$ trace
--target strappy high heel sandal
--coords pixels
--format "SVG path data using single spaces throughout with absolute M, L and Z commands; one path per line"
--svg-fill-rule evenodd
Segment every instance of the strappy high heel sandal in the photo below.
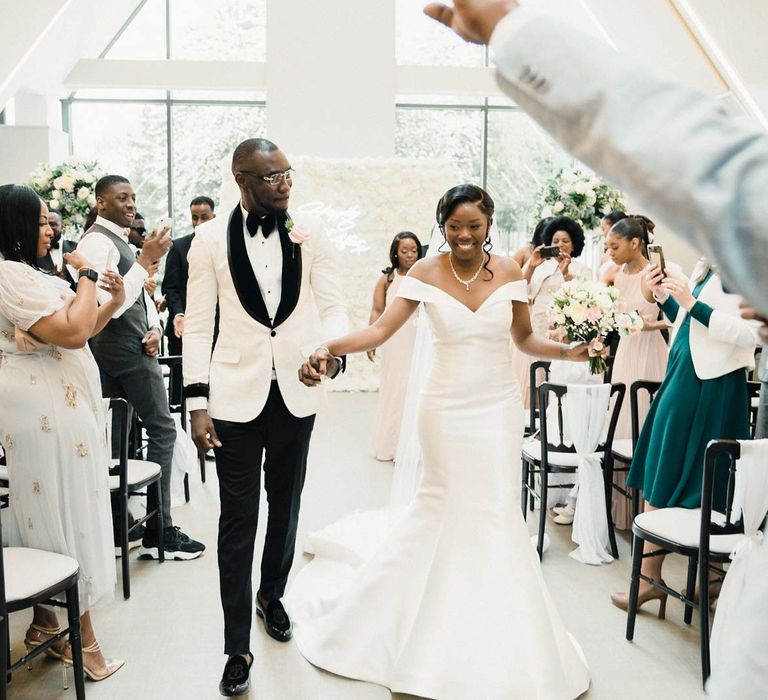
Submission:
M 104 670 L 88 664 L 86 657 L 87 654 L 97 654 L 101 652 L 100 644 L 96 641 L 91 645 L 82 648 L 83 654 L 83 664 L 85 676 L 92 681 L 101 681 L 107 678 L 124 666 L 125 661 L 117 659 L 105 659 L 105 666 Z M 68 641 L 62 658 L 66 674 L 66 668 L 73 666 L 72 653 L 71 645 Z M 68 685 L 65 684 L 65 690 Z
M 32 623 L 27 630 L 25 635 L 24 644 L 29 653 L 61 632 L 61 627 L 53 628 L 46 627 Z M 65 649 L 66 641 L 62 639 L 47 649 L 46 648 L 45 654 L 54 659 L 61 660 Z

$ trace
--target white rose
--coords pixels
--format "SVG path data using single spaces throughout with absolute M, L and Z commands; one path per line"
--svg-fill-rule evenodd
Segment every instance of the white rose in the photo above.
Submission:
M 52 199 L 60 199 L 62 194 L 58 189 L 54 189 L 51 194 Z
M 81 176 L 82 181 L 89 184 L 93 182 L 94 181 L 94 177 L 91 173 L 87 172 L 83 172 L 82 177 Z
M 590 206 L 595 204 L 597 200 L 597 198 L 596 194 L 593 190 L 589 189 L 586 193 L 586 200 L 587 202 Z
M 552 208 L 552 213 L 556 214 L 563 211 L 565 207 L 562 201 L 557 201 Z
M 95 195 L 91 194 L 89 194 L 87 201 L 90 207 L 96 206 L 97 201 Z
M 68 175 L 62 175 L 57 177 L 53 182 L 55 188 L 70 193 L 74 190 L 75 179 Z
M 50 199 L 48 203 L 50 209 L 58 209 L 60 206 L 60 202 L 56 199 Z
M 77 198 L 80 200 L 85 200 L 89 198 L 90 192 L 89 188 L 85 187 L 86 186 L 81 186 L 77 191 Z
M 587 311 L 585 306 L 579 303 L 571 303 L 566 311 L 566 313 L 576 325 L 579 325 L 586 321 L 587 316 L 586 311 Z

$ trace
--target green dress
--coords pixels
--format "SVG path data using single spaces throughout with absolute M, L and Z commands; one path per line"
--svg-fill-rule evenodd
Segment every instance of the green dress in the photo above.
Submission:
M 700 507 L 705 447 L 711 439 L 749 439 L 749 405 L 746 371 L 742 368 L 713 379 L 701 380 L 696 376 L 690 350 L 690 324 L 696 322 L 708 326 L 713 309 L 704 303 L 697 301 L 682 323 L 670 350 L 665 378 L 651 405 L 636 446 L 627 482 L 630 487 L 642 489 L 645 500 L 655 507 L 678 507 L 693 508 Z M 714 489 L 716 508 L 725 506 L 726 479 L 716 479 Z M 680 310 L 677 302 L 670 298 L 661 306 L 665 314 L 672 321 Z M 711 271 L 692 291 L 696 299 L 711 276 Z

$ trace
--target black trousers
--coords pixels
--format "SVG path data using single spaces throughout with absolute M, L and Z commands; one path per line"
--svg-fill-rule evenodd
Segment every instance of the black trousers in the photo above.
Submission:
M 232 655 L 248 653 L 253 605 L 252 577 L 255 537 L 258 523 L 262 457 L 268 507 L 267 530 L 261 562 L 260 592 L 267 601 L 283 596 L 294 555 L 300 500 L 305 478 L 309 444 L 315 416 L 300 418 L 292 415 L 285 405 L 276 381 L 272 381 L 267 401 L 260 415 L 247 423 L 213 420 L 222 447 L 215 449 L 221 506 L 218 542 L 218 558 L 220 577 L 220 589 L 225 625 L 225 654 Z

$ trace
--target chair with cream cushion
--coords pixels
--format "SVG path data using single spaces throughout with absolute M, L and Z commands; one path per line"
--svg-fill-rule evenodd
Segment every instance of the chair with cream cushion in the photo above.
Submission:
M 541 559 L 543 555 L 548 492 L 551 488 L 571 490 L 575 482 L 550 484 L 550 474 L 571 474 L 575 477 L 578 468 L 579 458 L 572 444 L 566 444 L 564 413 L 564 399 L 567 394 L 567 386 L 545 382 L 538 387 L 538 401 L 540 420 L 540 438 L 531 437 L 524 440 L 522 452 L 522 484 L 521 505 L 525 519 L 529 510 L 533 510 L 534 499 L 539 501 L 540 506 L 537 550 Z M 611 385 L 611 405 L 605 440 L 598 446 L 597 453 L 602 455 L 604 469 L 606 461 L 605 455 L 610 453 L 614 433 L 625 389 L 623 384 Z M 609 510 L 608 512 L 609 535 L 613 557 L 619 558 Z M 555 431 L 551 430 L 547 419 L 549 406 L 556 407 L 557 417 L 557 427 Z M 540 487 L 537 492 L 536 479 L 539 475 Z
M 726 573 L 723 567 L 738 544 L 745 539 L 740 521 L 732 524 L 733 484 L 741 447 L 737 441 L 712 440 L 705 451 L 701 504 L 699 508 L 689 509 L 674 507 L 652 510 L 638 514 L 633 521 L 633 559 L 629 598 L 626 637 L 629 641 L 633 640 L 640 580 L 645 581 L 670 596 L 683 602 L 686 607 L 684 621 L 690 625 L 694 608 L 699 610 L 702 677 L 705 683 L 710 673 L 709 639 L 710 633 L 709 585 L 712 572 L 721 580 Z M 689 559 L 687 583 L 684 593 L 670 589 L 663 581 L 652 579 L 641 572 L 643 558 L 674 552 Z M 716 469 L 721 479 L 728 479 L 728 498 L 725 514 L 713 509 L 713 486 Z M 658 548 L 648 555 L 643 552 L 646 541 Z M 699 578 L 698 601 L 695 596 L 697 569 Z M 727 458 L 728 470 L 721 462 Z
M 69 556 L 41 550 L 22 547 L 0 547 L 0 700 L 6 700 L 12 672 L 21 667 L 68 635 L 71 644 L 76 697 L 80 700 L 85 698 L 78 590 L 79 565 L 77 561 Z M 15 662 L 10 664 L 9 614 L 30 608 L 40 604 L 67 608 L 68 626 L 43 644 L 34 648 Z M 66 605 L 53 597 L 63 594 L 66 599 Z
M 158 489 L 158 504 L 162 503 L 161 492 L 161 468 L 159 464 L 150 461 L 128 458 L 128 440 L 129 422 L 127 402 L 121 398 L 111 398 L 109 402 L 109 409 L 116 415 L 120 433 L 119 438 L 119 456 L 111 464 L 109 481 L 110 491 L 118 494 L 120 533 L 120 541 L 123 590 L 125 599 L 130 598 L 129 547 L 129 533 L 153 517 L 158 518 L 159 548 L 159 563 L 164 562 L 164 526 L 161 506 L 129 525 L 128 497 L 132 495 L 143 496 L 145 487 L 153 487 Z

